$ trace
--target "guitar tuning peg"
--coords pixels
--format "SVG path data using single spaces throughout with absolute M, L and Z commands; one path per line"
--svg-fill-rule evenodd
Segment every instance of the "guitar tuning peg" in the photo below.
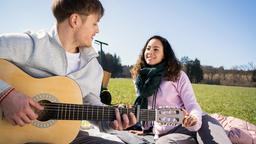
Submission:
M 161 122 L 161 126 L 162 125 L 166 126 L 168 124 L 165 122 Z

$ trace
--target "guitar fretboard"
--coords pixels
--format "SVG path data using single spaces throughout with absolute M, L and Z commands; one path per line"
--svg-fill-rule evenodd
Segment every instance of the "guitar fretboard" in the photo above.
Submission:
M 135 107 L 131 108 L 124 108 L 118 107 L 120 108 L 109 106 L 103 106 L 83 105 L 76 104 L 56 103 L 46 103 L 44 104 L 43 104 L 45 108 L 43 112 L 41 113 L 41 117 L 47 117 L 47 119 L 66 120 L 84 120 L 105 121 L 113 121 L 115 118 L 115 108 L 119 109 L 120 114 L 127 114 L 131 112 L 135 114 L 135 115 L 138 114 L 139 118 L 137 117 L 140 121 L 154 121 L 155 119 L 155 114 L 156 114 L 155 110 L 141 109 L 136 109 Z

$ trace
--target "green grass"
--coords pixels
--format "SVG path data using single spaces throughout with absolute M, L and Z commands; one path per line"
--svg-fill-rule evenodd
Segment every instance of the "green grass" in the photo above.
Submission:
M 208 85 L 202 84 L 193 84 L 193 88 L 195 92 L 198 102 L 201 106 L 204 111 L 210 113 L 218 113 L 227 116 L 231 116 L 243 119 L 251 123 L 256 124 L 256 88 L 237 87 L 227 86 Z M 112 95 L 112 104 L 118 104 L 120 103 L 125 104 L 132 104 L 135 100 L 135 90 L 133 82 L 131 79 L 110 79 L 109 88 Z
M 126 104 L 133 104 L 136 98 L 135 95 L 135 87 L 133 81 L 131 79 L 127 79 L 120 78 L 116 79 L 110 79 L 109 85 L 108 88 L 111 93 L 112 97 L 112 103 L 115 104 L 121 104 L 119 103 Z
M 207 85 L 197 84 L 193 84 L 193 87 L 196 94 L 197 99 L 203 110 L 209 113 L 217 113 L 222 114 L 228 116 L 232 116 L 246 120 L 252 123 L 256 124 L 256 88 L 236 87 L 227 86 Z

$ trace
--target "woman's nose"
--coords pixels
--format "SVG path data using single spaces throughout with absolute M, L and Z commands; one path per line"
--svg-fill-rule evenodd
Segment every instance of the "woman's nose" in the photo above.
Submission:
M 151 56 L 153 54 L 153 50 L 151 49 L 148 51 Z

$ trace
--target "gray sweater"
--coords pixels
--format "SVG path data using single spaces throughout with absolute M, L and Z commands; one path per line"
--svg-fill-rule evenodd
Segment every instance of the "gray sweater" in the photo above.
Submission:
M 72 73 L 66 75 L 67 67 L 67 60 L 66 56 L 65 51 L 60 42 L 57 32 L 56 26 L 49 32 L 44 31 L 34 32 L 19 33 L 9 34 L 0 34 L 0 58 L 10 61 L 16 65 L 25 72 L 29 74 L 30 76 L 38 78 L 42 78 L 59 75 L 60 76 L 66 76 L 76 81 L 80 87 L 82 92 L 83 98 L 84 103 L 88 103 L 94 105 L 102 105 L 99 95 L 100 95 L 101 84 L 103 76 L 103 72 L 102 68 L 98 62 L 96 57 L 98 56 L 97 52 L 92 48 L 80 48 L 81 57 L 80 68 L 79 70 Z M 9 85 L 1 79 L 0 82 L 0 93 L 6 89 Z M 62 87 L 65 89 L 65 86 Z

